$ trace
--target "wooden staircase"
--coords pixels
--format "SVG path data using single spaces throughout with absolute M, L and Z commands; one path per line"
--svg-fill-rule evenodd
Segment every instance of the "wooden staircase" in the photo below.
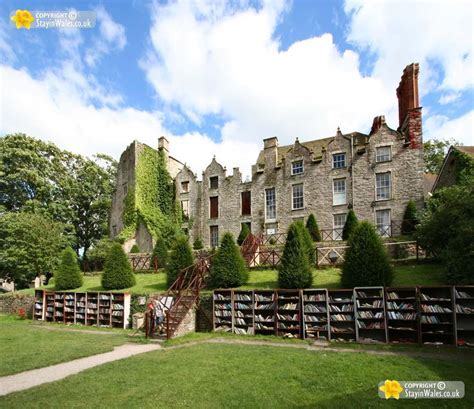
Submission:
M 155 328 L 153 320 L 147 314 L 146 319 L 146 332 L 147 336 L 152 336 L 165 337 L 168 339 L 172 338 L 188 313 L 198 302 L 201 289 L 205 286 L 205 280 L 209 273 L 211 256 L 210 257 L 200 258 L 192 265 L 182 270 L 176 280 L 164 294 L 161 294 L 154 298 L 162 305 L 164 312 L 164 323 L 157 328 Z

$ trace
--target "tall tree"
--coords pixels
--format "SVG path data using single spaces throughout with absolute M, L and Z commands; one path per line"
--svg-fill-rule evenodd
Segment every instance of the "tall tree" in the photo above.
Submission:
M 33 213 L 17 212 L 9 212 L 0 216 L 0 277 L 14 280 L 18 288 L 25 288 L 36 276 L 52 272 L 59 261 L 59 254 L 67 243 L 67 239 L 64 235 L 64 225 L 54 222 L 47 216 Z
M 424 142 L 423 146 L 424 150 L 425 172 L 428 173 L 438 174 L 441 168 L 446 153 L 450 145 L 457 146 L 461 144 L 454 139 L 448 140 L 440 140 L 434 139 Z
M 0 203 L 7 211 L 16 211 L 20 210 L 33 212 L 38 210 L 45 211 L 55 220 L 64 224 L 66 233 L 73 233 L 75 239 L 72 244 L 77 253 L 82 249 L 85 258 L 89 248 L 107 232 L 111 194 L 113 190 L 117 165 L 113 159 L 105 155 L 98 155 L 92 160 L 60 149 L 52 143 L 35 139 L 22 134 L 14 134 L 0 138 Z
M 348 240 L 358 223 L 358 221 L 357 216 L 356 216 L 354 211 L 351 209 L 348 213 L 342 234 L 342 239 L 344 240 Z
M 55 290 L 69 290 L 74 289 L 80 287 L 83 283 L 83 274 L 79 267 L 77 256 L 73 249 L 70 247 L 66 247 L 62 252 L 60 256 L 60 261 L 54 275 L 55 279 Z
M 101 282 L 104 289 L 108 290 L 123 289 L 132 287 L 136 284 L 136 279 L 127 256 L 124 251 L 121 245 L 116 243 L 111 246 L 105 262 Z
M 166 271 L 167 275 L 167 281 L 168 287 L 172 285 L 178 277 L 181 271 L 187 267 L 191 266 L 193 263 L 193 254 L 187 237 L 183 235 L 177 238 L 172 247 L 170 256 Z
M 311 213 L 308 217 L 306 224 L 306 228 L 307 228 L 311 236 L 313 241 L 316 242 L 321 241 L 321 236 L 318 224 L 317 223 L 315 216 Z

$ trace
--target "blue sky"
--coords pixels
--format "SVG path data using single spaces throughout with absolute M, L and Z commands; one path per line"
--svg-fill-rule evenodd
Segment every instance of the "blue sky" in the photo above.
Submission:
M 199 174 L 214 155 L 229 169 L 239 165 L 247 175 L 265 137 L 277 135 L 281 144 L 292 143 L 297 136 L 302 141 L 332 136 L 338 126 L 345 132 L 370 130 L 373 117 L 384 114 L 390 127 L 397 129 L 397 102 L 395 91 L 404 67 L 411 62 L 420 62 L 420 92 L 424 115 L 424 137 L 460 140 L 473 146 L 473 5 L 467 1 L 363 1 L 359 0 L 331 1 L 184 1 L 180 2 L 136 1 L 22 1 L 6 0 L 0 4 L 0 134 L 20 132 L 57 143 L 61 147 L 89 155 L 100 151 L 117 157 L 134 138 L 155 147 L 160 134 L 169 138 L 173 155 L 186 162 Z M 94 29 L 46 29 L 17 30 L 8 17 L 18 9 L 95 11 L 98 23 Z

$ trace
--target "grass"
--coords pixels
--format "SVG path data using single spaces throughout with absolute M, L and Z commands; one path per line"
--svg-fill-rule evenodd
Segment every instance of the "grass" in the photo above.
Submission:
M 53 331 L 39 327 L 30 321 L 20 320 L 13 316 L 0 315 L 0 364 L 0 376 L 2 376 L 68 361 L 74 359 L 110 351 L 116 346 L 129 342 L 124 332 L 110 335 L 93 334 L 68 331 Z
M 392 286 L 439 285 L 444 284 L 440 266 L 435 264 L 414 264 L 412 265 L 400 265 L 395 267 L 394 279 Z M 146 294 L 163 292 L 167 289 L 166 282 L 166 274 L 162 272 L 156 274 L 136 274 L 136 286 L 121 291 L 128 291 L 134 294 Z M 248 283 L 241 287 L 243 289 L 272 289 L 278 287 L 278 274 L 276 270 L 251 270 Z M 313 288 L 341 288 L 340 280 L 341 270 L 338 268 L 327 268 L 313 271 Z M 103 291 L 100 282 L 101 276 L 99 274 L 92 276 L 84 276 L 84 286 L 72 291 L 78 292 L 93 291 Z M 34 289 L 27 289 L 16 292 L 20 294 L 34 294 Z M 50 285 L 42 288 L 54 290 L 54 285 Z
M 431 408 L 434 404 L 438 408 L 474 407 L 474 374 L 471 363 L 406 357 L 332 352 L 319 352 L 270 346 L 242 345 L 204 344 L 182 348 L 146 353 L 91 369 L 57 382 L 47 384 L 0 398 L 0 407 L 19 408 L 35 408 L 39 407 L 58 408 L 112 407 L 117 408 L 174 408 L 191 407 L 198 408 L 221 407 L 244 408 L 303 408 L 406 407 Z M 380 399 L 377 394 L 378 383 L 386 379 L 407 380 L 460 380 L 466 383 L 466 396 L 461 400 L 408 400 L 400 401 Z

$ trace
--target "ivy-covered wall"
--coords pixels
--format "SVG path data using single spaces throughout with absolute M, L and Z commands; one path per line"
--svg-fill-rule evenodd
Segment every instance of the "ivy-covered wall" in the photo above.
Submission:
M 124 227 L 118 236 L 123 240 L 127 240 L 133 237 L 141 221 L 155 239 L 160 233 L 164 238 L 172 237 L 177 232 L 181 225 L 181 212 L 175 199 L 174 183 L 167 169 L 167 159 L 165 153 L 151 148 L 145 145 L 141 145 L 137 153 L 135 168 L 135 186 L 129 188 L 125 198 L 122 216 Z

